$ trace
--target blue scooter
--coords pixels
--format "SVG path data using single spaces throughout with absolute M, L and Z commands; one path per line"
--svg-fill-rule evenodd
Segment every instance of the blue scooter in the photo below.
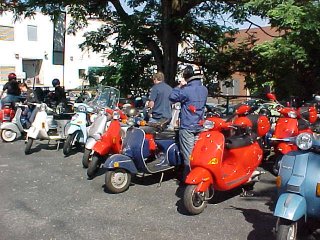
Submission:
M 178 146 L 178 131 L 170 130 L 159 131 L 155 128 L 150 126 L 136 127 L 131 126 L 127 131 L 126 136 L 123 141 L 122 150 L 122 154 L 115 154 L 109 157 L 105 162 L 103 166 L 106 170 L 105 181 L 105 185 L 107 190 L 112 193 L 120 193 L 125 191 L 129 188 L 131 181 L 131 176 L 139 173 L 144 174 L 162 173 L 160 183 L 162 182 L 163 176 L 165 171 L 178 167 L 183 163 Z
M 306 222 L 308 218 L 313 218 L 320 219 L 320 151 L 320 140 L 315 138 L 309 133 L 301 133 L 295 138 L 289 138 L 284 140 L 288 141 L 295 142 L 299 149 L 298 151 L 290 152 L 282 157 L 280 164 L 279 174 L 276 181 L 279 192 L 279 197 L 277 201 L 274 216 L 278 217 L 276 228 L 276 239 L 297 239 L 298 221 L 303 218 Z

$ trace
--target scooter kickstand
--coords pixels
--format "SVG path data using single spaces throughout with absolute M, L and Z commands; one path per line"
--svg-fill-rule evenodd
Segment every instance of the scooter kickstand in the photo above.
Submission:
M 163 173 L 162 171 L 160 180 L 157 186 L 158 188 L 161 187 L 162 179 L 163 181 L 164 171 Z
M 59 149 L 61 141 L 57 141 L 57 147 L 56 151 L 59 151 Z
M 247 190 L 244 189 L 246 188 L 242 188 L 242 194 L 241 192 L 240 197 L 253 197 L 254 195 L 255 194 L 251 191 Z

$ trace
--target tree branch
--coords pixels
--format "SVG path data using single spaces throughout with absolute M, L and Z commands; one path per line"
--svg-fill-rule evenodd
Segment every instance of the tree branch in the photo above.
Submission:
M 252 24 L 253 25 L 257 27 L 265 34 L 273 38 L 277 38 L 281 36 L 277 35 L 279 36 L 273 35 L 265 31 L 260 25 L 256 24 L 250 20 L 246 18 L 245 20 L 250 23 L 250 25 L 248 29 L 246 31 L 247 34 L 248 32 L 251 28 Z

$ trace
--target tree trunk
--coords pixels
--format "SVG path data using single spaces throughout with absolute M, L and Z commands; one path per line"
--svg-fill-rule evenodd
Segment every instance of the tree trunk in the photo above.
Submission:
M 172 0 L 163 0 L 162 3 L 163 18 L 162 33 L 162 40 L 161 38 L 163 49 L 163 70 L 165 77 L 167 83 L 172 86 L 176 86 L 175 79 L 177 69 L 178 55 L 178 50 L 179 38 L 178 29 L 175 24 L 175 20 L 173 16 L 173 10 L 174 12 Z

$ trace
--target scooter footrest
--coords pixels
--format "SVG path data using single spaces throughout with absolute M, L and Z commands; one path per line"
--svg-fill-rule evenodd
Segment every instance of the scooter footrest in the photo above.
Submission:
M 58 120 L 71 120 L 71 119 L 74 114 L 75 113 L 60 113 L 62 114 L 57 114 L 53 115 L 53 119 Z
M 157 133 L 156 132 L 155 139 L 158 140 L 174 139 L 177 137 L 178 133 L 178 131 L 170 130 L 164 130 L 163 132 Z

